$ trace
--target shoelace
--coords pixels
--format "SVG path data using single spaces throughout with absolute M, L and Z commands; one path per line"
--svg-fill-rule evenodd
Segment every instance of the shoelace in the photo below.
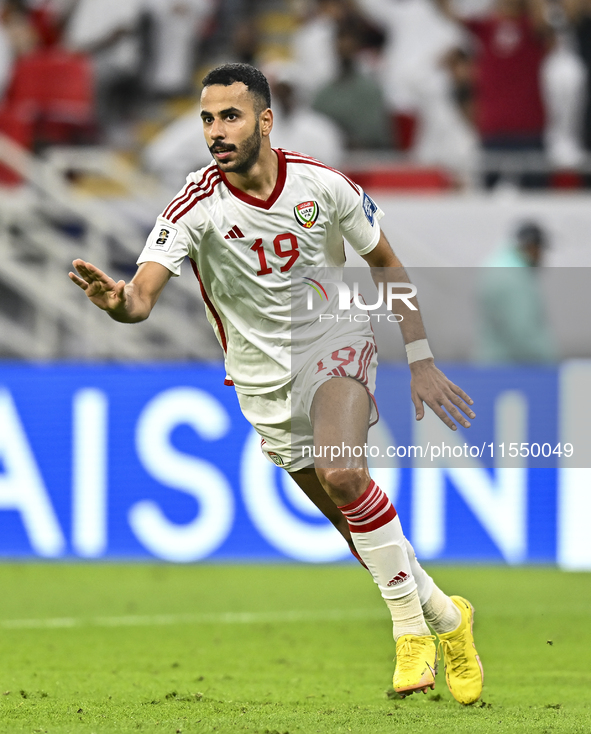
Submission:
M 469 660 L 465 653 L 466 646 L 463 634 L 462 635 L 454 640 L 439 640 L 439 644 L 443 651 L 446 665 L 453 664 L 454 669 L 460 677 L 461 676 L 468 673 Z
M 423 661 L 431 667 L 434 664 L 425 659 L 424 651 L 427 641 L 434 641 L 435 637 L 430 635 L 424 637 L 419 641 L 405 640 L 397 650 L 397 663 L 401 672 L 412 671 L 417 662 Z

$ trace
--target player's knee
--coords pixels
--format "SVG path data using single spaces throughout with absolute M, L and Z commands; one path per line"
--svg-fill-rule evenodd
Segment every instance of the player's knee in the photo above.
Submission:
M 341 506 L 354 501 L 366 490 L 371 480 L 367 469 L 353 468 L 318 468 L 316 471 L 319 479 L 325 490 L 337 505 Z

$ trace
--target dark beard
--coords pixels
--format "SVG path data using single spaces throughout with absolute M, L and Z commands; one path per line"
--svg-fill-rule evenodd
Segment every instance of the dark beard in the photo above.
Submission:
M 214 143 L 209 149 L 212 154 L 217 150 L 237 150 L 238 154 L 234 162 L 223 168 L 224 173 L 232 173 L 245 174 L 255 165 L 259 157 L 262 140 L 260 129 L 257 121 L 253 132 L 238 149 L 234 146 L 224 146 L 223 143 Z

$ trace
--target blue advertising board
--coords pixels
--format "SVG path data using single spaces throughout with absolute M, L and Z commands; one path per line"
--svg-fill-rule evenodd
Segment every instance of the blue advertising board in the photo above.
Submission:
M 347 545 L 285 473 L 262 457 L 258 437 L 242 416 L 234 390 L 224 385 L 223 368 L 199 365 L 99 366 L 61 365 L 33 366 L 7 365 L 0 367 L 0 558 L 160 559 L 171 562 L 288 560 L 327 562 L 350 559 Z M 395 502 L 407 535 L 423 560 L 558 563 L 567 568 L 591 568 L 591 547 L 584 519 L 591 509 L 589 470 L 580 464 L 574 468 L 555 455 L 533 464 L 518 456 L 513 466 L 495 468 L 476 456 L 457 469 L 434 461 L 431 466 L 407 464 L 397 447 L 392 463 L 372 469 L 373 476 Z M 556 446 L 573 436 L 563 397 L 591 376 L 589 363 L 577 363 L 553 369 L 508 369 L 448 368 L 447 373 L 473 397 L 479 413 L 470 433 L 471 443 L 484 445 L 493 434 L 496 444 Z M 420 443 L 450 441 L 436 420 L 414 421 L 409 396 L 407 367 L 380 367 L 378 396 L 382 419 L 373 433 L 376 444 L 400 447 Z M 452 434 L 458 447 L 463 438 Z

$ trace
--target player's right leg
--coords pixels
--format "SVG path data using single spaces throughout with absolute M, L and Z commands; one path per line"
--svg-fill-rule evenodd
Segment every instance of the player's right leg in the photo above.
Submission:
M 391 613 L 396 644 L 396 667 L 393 682 L 395 690 L 404 695 L 433 688 L 437 657 L 434 637 L 430 633 L 425 621 L 407 553 L 406 543 L 396 511 L 387 497 L 370 477 L 364 454 L 355 449 L 366 445 L 371 405 L 369 396 L 364 386 L 354 379 L 347 377 L 335 377 L 320 385 L 314 395 L 311 411 L 315 452 L 317 475 L 327 493 L 347 519 L 355 547 L 374 579 Z M 351 451 L 338 456 L 325 452 L 323 447 L 351 447 Z
M 452 694 L 460 703 L 471 704 L 478 700 L 482 692 L 483 676 L 482 666 L 474 644 L 473 631 L 473 609 L 469 602 L 461 597 L 447 596 L 436 584 L 418 562 L 412 545 L 405 538 L 405 545 L 411 571 L 416 582 L 418 595 L 425 619 L 438 636 L 445 656 L 446 681 Z M 355 548 L 346 518 L 326 493 L 313 469 L 305 469 L 289 474 L 293 479 L 343 536 L 355 556 L 366 569 L 365 564 Z

